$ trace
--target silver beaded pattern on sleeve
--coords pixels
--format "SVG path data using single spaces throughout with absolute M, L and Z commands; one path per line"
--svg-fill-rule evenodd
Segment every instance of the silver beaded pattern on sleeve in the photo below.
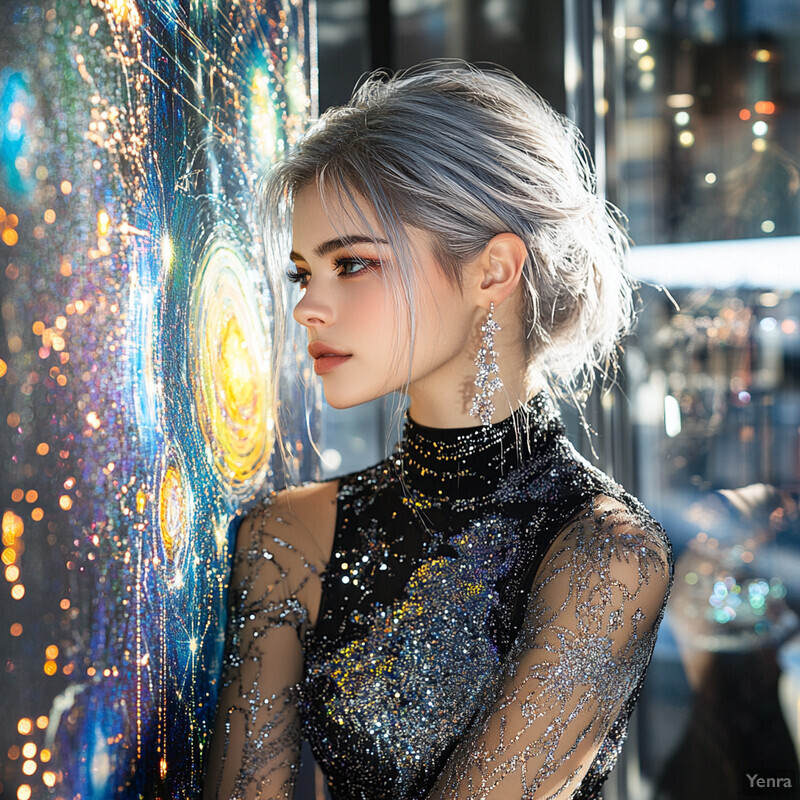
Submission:
M 266 528 L 273 530 L 283 522 L 272 515 L 266 503 L 250 514 L 254 523 L 245 531 L 241 531 L 233 566 L 229 597 L 229 613 L 217 725 L 208 764 L 205 797 L 269 800 L 288 800 L 292 798 L 300 762 L 301 731 L 297 708 L 299 682 L 302 674 L 302 633 L 308 622 L 308 613 L 300 599 L 301 588 L 316 575 L 316 570 L 296 547 L 283 538 L 267 533 Z

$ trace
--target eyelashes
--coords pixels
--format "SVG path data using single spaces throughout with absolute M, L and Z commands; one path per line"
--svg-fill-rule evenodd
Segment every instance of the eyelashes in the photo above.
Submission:
M 380 260 L 367 258 L 356 258 L 348 256 L 344 256 L 333 260 L 333 266 L 338 276 L 347 279 L 361 274 L 367 271 L 371 272 L 381 269 L 383 265 Z M 293 267 L 287 270 L 286 275 L 288 280 L 303 287 L 307 286 L 312 273 Z
M 306 286 L 309 276 L 308 272 L 301 272 L 295 268 L 289 268 L 286 273 L 287 279 L 292 283 L 300 284 L 302 286 Z

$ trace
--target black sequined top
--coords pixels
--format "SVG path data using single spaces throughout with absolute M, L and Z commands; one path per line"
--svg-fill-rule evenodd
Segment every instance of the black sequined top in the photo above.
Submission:
M 298 553 L 297 542 L 260 532 L 240 565 L 225 692 L 237 698 L 248 727 L 236 797 L 292 797 L 300 733 L 307 737 L 335 800 L 401 800 L 489 798 L 599 797 L 599 788 L 616 760 L 652 651 L 672 579 L 672 556 L 668 538 L 639 502 L 579 456 L 568 441 L 555 405 L 542 392 L 504 422 L 485 428 L 434 430 L 408 420 L 402 441 L 392 456 L 371 469 L 343 477 L 339 483 L 333 548 L 322 570 Z M 280 686 L 266 676 L 263 649 L 252 670 L 252 642 L 288 625 L 298 633 L 290 682 Z M 300 598 L 311 575 L 321 583 L 321 599 L 316 627 L 311 628 Z M 274 569 L 267 592 L 255 591 L 252 577 L 264 563 Z

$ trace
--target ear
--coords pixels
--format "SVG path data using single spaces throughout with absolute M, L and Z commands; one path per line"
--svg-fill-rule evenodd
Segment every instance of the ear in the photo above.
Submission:
M 519 236 L 508 231 L 494 236 L 487 244 L 479 257 L 480 281 L 478 292 L 480 306 L 488 308 L 491 302 L 498 306 L 515 291 L 520 282 L 524 265 L 528 255 L 526 245 Z

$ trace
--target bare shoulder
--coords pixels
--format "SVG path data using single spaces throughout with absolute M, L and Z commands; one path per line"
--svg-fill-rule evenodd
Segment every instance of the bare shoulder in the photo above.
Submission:
M 314 626 L 320 609 L 322 594 L 321 577 L 327 569 L 335 534 L 338 480 L 320 483 L 311 483 L 289 488 L 271 495 L 247 513 L 239 526 L 233 572 L 234 580 L 243 580 L 253 586 L 255 596 L 270 592 L 279 586 L 282 593 L 295 596 L 308 612 L 306 624 Z
M 275 495 L 272 505 L 274 515 L 281 518 L 288 525 L 294 525 L 313 530 L 323 528 L 329 523 L 331 527 L 335 524 L 336 503 L 339 480 L 326 481 L 328 482 L 310 483 L 283 490 Z
M 300 551 L 309 561 L 323 565 L 329 556 L 335 524 L 338 480 L 310 483 L 288 488 L 273 494 L 248 512 L 241 523 L 237 539 L 237 550 L 243 549 L 268 539 L 278 539 Z

